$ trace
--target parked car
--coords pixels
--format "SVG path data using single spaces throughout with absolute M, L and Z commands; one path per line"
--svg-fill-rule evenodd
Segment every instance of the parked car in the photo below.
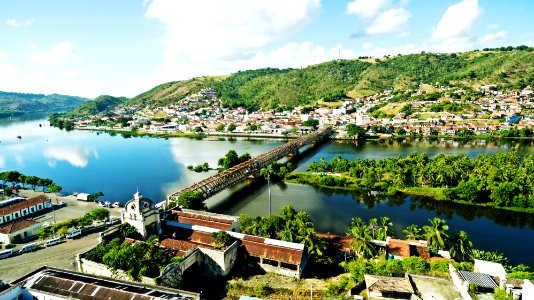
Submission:
M 121 207 L 121 206 L 120 202 L 114 202 L 112 205 L 112 207 L 119 208 L 117 207 Z

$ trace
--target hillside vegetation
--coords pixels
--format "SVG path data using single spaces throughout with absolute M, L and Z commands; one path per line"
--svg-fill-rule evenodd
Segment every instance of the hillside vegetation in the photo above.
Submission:
M 230 107 L 244 106 L 251 110 L 268 108 L 291 107 L 302 105 L 328 104 L 346 97 L 354 98 L 376 94 L 390 88 L 401 90 L 417 90 L 420 85 L 433 85 L 437 84 L 465 88 L 473 88 L 488 84 L 495 84 L 505 89 L 520 89 L 529 85 L 534 86 L 534 49 L 527 46 L 507 47 L 462 53 L 442 54 L 426 53 L 392 56 L 376 59 L 335 60 L 299 69 L 282 69 L 270 68 L 242 71 L 225 76 L 213 76 L 199 77 L 187 80 L 164 83 L 135 97 L 124 101 L 125 105 L 158 107 L 175 103 L 187 96 L 209 87 L 215 88 L 225 106 Z M 78 110 L 85 113 L 101 111 L 96 104 L 89 102 Z M 393 102 L 406 100 L 401 97 Z M 111 107 L 118 103 L 112 101 Z
M 41 94 L 2 92 L 0 90 L 0 117 L 5 116 L 18 115 L 30 112 L 34 113 L 39 112 L 53 112 L 66 111 L 75 108 L 88 99 L 79 97 L 56 94 L 47 95 Z
M 101 112 L 107 111 L 113 109 L 128 100 L 126 97 L 115 97 L 107 95 L 101 95 L 94 99 L 85 102 L 78 107 L 66 113 L 67 116 L 82 116 L 95 115 Z

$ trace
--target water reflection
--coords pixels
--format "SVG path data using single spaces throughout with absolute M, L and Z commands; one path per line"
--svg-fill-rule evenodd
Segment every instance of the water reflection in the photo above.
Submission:
M 88 164 L 91 157 L 97 159 L 99 158 L 97 150 L 86 147 L 74 146 L 53 146 L 45 149 L 43 152 L 44 157 L 49 159 L 48 163 L 50 167 L 54 167 L 58 161 L 65 161 L 71 164 L 72 166 L 80 168 L 85 168 Z

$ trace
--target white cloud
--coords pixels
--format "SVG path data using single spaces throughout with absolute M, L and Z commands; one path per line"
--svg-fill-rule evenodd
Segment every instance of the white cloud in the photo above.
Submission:
M 498 31 L 498 32 L 491 34 L 487 34 L 484 36 L 478 39 L 478 42 L 484 44 L 482 43 L 486 43 L 498 40 L 503 40 L 507 38 L 507 32 L 505 31 Z
M 0 50 L 0 58 L 6 57 L 4 56 L 6 55 L 5 51 Z
M 46 158 L 50 159 L 48 162 L 50 166 L 54 166 L 59 161 L 66 161 L 72 165 L 76 167 L 83 168 L 87 166 L 90 158 L 93 157 L 98 159 L 98 152 L 94 149 L 72 146 L 58 146 L 56 147 L 50 147 L 45 149 L 43 153 Z
M 29 19 L 31 20 L 18 21 L 14 18 L 13 18 L 6 20 L 6 25 L 14 27 L 24 27 L 31 26 L 34 22 L 34 20 Z
M 432 35 L 435 40 L 442 40 L 450 38 L 454 38 L 466 35 L 466 34 L 476 21 L 480 14 L 480 8 L 477 0 L 463 0 L 462 2 L 449 6 L 445 13 L 443 15 Z
M 30 56 L 30 61 L 39 64 L 43 64 L 47 65 L 54 64 L 59 64 L 82 59 L 85 55 L 85 51 L 75 51 L 74 47 L 71 42 L 65 41 L 56 43 L 51 49 L 44 50 Z M 38 48 L 35 44 L 30 47 L 35 50 Z
M 524 43 L 525 45 L 530 47 L 534 47 L 534 40 L 530 40 L 528 41 L 527 41 Z
M 239 0 L 232 1 L 202 0 L 188 2 L 182 1 L 160 0 L 154 0 L 147 5 L 145 16 L 159 20 L 164 24 L 166 29 L 165 46 L 163 57 L 165 66 L 160 71 L 159 75 L 171 79 L 180 79 L 203 75 L 207 75 L 235 71 L 227 68 L 237 61 L 245 61 L 254 57 L 260 49 L 294 32 L 310 20 L 320 7 L 320 0 L 296 0 L 292 1 L 276 0 L 263 0 L 259 1 Z
M 406 25 L 409 20 L 411 16 L 410 12 L 403 8 L 398 8 L 385 11 L 376 17 L 376 19 L 372 22 L 370 26 L 366 28 L 365 32 L 367 35 L 371 35 L 387 33 L 400 31 Z
M 0 170 L 1 170 L 5 168 L 5 164 L 6 162 L 5 158 L 1 153 L 0 155 Z
M 347 13 L 355 14 L 360 17 L 365 18 L 369 18 L 373 17 L 379 13 L 382 9 L 386 7 L 390 4 L 390 0 L 354 0 L 348 3 L 346 9 Z

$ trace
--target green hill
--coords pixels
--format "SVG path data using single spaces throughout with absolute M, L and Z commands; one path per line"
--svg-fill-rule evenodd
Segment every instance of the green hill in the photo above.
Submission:
M 207 87 L 214 87 L 225 105 L 230 107 L 245 106 L 252 109 L 313 104 L 320 100 L 331 100 L 346 96 L 357 97 L 375 94 L 389 88 L 404 89 L 409 88 L 416 89 L 421 83 L 436 84 L 464 87 L 475 87 L 487 84 L 496 84 L 508 89 L 520 89 L 528 85 L 534 86 L 534 49 L 524 46 L 518 47 L 506 47 L 461 53 L 444 54 L 426 53 L 385 57 L 380 59 L 336 60 L 315 65 L 300 69 L 278 69 L 270 68 L 238 72 L 225 77 L 202 77 L 184 81 L 165 83 L 127 101 L 126 104 L 159 106 L 171 103 Z
M 25 114 L 29 112 L 36 113 L 43 113 L 67 111 L 76 107 L 89 99 L 79 97 L 56 94 L 47 95 L 39 94 L 24 93 L 2 92 L 0 90 L 0 117 Z
M 107 95 L 101 95 L 94 99 L 85 102 L 78 107 L 67 112 L 65 116 L 82 116 L 95 115 L 101 112 L 105 112 L 106 111 L 111 110 L 128 100 L 126 97 L 115 97 Z

